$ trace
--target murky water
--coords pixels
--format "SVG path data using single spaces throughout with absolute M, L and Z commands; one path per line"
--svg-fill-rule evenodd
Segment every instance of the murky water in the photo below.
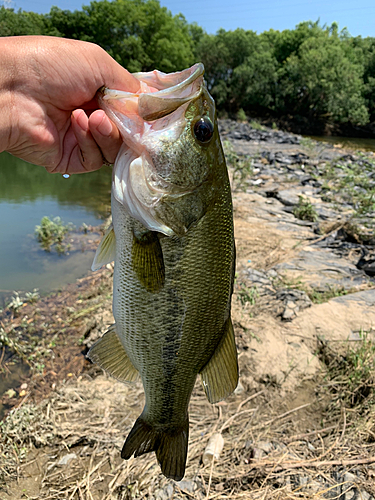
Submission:
M 350 149 L 358 150 L 375 151 L 375 139 L 369 138 L 364 139 L 360 138 L 351 138 L 335 136 L 309 136 L 315 140 L 325 142 L 332 144 L 337 144 Z
M 29 291 L 37 287 L 43 294 L 73 281 L 89 271 L 93 257 L 93 251 L 75 252 L 70 255 L 58 256 L 55 252 L 47 253 L 41 249 L 34 235 L 35 226 L 39 224 L 44 215 L 52 218 L 59 216 L 66 223 L 71 222 L 78 228 L 84 223 L 91 225 L 98 225 L 108 213 L 110 199 L 111 169 L 107 167 L 92 173 L 72 176 L 68 179 L 64 179 L 61 174 L 51 175 L 43 168 L 29 164 L 4 152 L 0 156 L 0 302 L 14 290 Z

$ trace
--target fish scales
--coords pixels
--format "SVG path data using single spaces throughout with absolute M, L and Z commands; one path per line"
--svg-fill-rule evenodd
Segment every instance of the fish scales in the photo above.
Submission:
M 126 440 L 121 454 L 124 459 L 154 451 L 165 476 L 178 480 L 184 476 L 188 438 L 188 405 L 197 376 L 200 372 L 207 396 L 211 402 L 216 402 L 232 392 L 238 381 L 237 357 L 230 317 L 230 307 L 234 275 L 234 246 L 232 205 L 229 179 L 218 132 L 213 103 L 203 83 L 201 65 L 185 71 L 192 82 L 188 101 L 180 73 L 176 73 L 178 82 L 177 97 L 172 85 L 173 105 L 180 104 L 164 117 L 163 108 L 171 105 L 151 102 L 147 107 L 148 113 L 157 106 L 156 134 L 144 135 L 137 144 L 123 131 L 124 143 L 138 152 L 132 156 L 125 147 L 115 164 L 112 197 L 113 231 L 108 232 L 98 250 L 96 267 L 115 256 L 113 309 L 116 325 L 89 351 L 89 357 L 120 380 L 132 380 L 140 373 L 145 393 L 145 407 Z M 121 129 L 120 119 L 130 127 L 122 104 L 121 115 L 116 108 L 102 106 Z M 172 125 L 172 132 L 161 136 L 166 125 Z M 138 174 L 132 178 L 132 167 Z M 181 87 L 185 95 L 178 97 Z M 175 134 L 175 127 L 179 127 L 179 134 Z M 163 196 L 157 199 L 162 188 Z M 121 180 L 126 173 L 125 182 Z

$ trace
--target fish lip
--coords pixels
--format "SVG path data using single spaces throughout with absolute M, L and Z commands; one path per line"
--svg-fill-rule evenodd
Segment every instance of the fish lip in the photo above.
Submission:
M 164 96 L 179 90 L 183 89 L 192 83 L 198 78 L 204 74 L 205 69 L 203 63 L 197 63 L 192 66 L 182 71 L 168 74 L 168 76 L 173 75 L 178 75 L 183 76 L 186 72 L 189 76 L 186 78 L 184 78 L 176 84 L 166 88 L 157 91 L 158 96 L 164 97 Z M 139 72 L 137 73 L 133 73 L 133 76 L 140 80 L 144 79 L 147 73 Z M 151 94 L 155 95 L 155 92 L 151 92 Z M 141 94 L 150 94 L 146 92 Z
M 151 96 L 154 98 L 167 98 L 172 94 L 184 90 L 204 74 L 204 65 L 201 63 L 197 63 L 183 71 L 167 74 L 154 70 L 151 74 L 155 73 L 168 76 L 175 75 L 179 75 L 183 76 L 186 72 L 189 76 L 175 84 L 159 90 L 155 92 L 135 92 L 137 93 L 116 90 L 103 86 L 98 89 L 97 94 L 97 98 L 99 102 L 133 97 L 141 99 L 144 96 Z M 145 80 L 150 73 L 151 72 L 140 72 L 131 74 L 134 76 L 141 82 Z M 184 96 L 188 101 L 197 97 L 201 90 L 201 88 L 188 96 Z M 150 78 L 150 83 L 153 81 Z

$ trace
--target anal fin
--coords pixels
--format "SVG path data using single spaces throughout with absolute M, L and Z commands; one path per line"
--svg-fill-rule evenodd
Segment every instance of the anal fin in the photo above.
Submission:
M 87 355 L 87 356 L 91 361 L 96 363 L 113 377 L 122 382 L 133 382 L 137 380 L 139 374 L 129 358 L 116 333 L 116 325 L 112 325 L 108 331 L 92 346 Z
M 215 403 L 229 396 L 234 390 L 238 383 L 238 366 L 236 346 L 235 342 L 233 326 L 229 317 L 224 327 L 225 332 L 221 340 L 212 357 L 200 372 L 202 382 L 207 398 L 210 403 Z

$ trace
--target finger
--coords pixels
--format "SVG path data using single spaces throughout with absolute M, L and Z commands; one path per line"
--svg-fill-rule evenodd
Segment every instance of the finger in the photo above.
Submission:
M 72 128 L 78 145 L 72 150 L 72 153 L 68 163 L 67 170 L 68 173 L 80 173 L 100 169 L 103 164 L 103 159 L 101 150 L 93 137 L 89 129 L 89 120 L 86 114 L 83 110 L 80 109 L 73 111 L 71 119 Z
M 102 152 L 105 159 L 110 163 L 114 163 L 118 152 L 122 143 L 122 139 L 118 130 L 114 123 L 108 118 L 104 111 L 98 110 L 92 113 L 88 119 L 89 129 L 92 135 Z

